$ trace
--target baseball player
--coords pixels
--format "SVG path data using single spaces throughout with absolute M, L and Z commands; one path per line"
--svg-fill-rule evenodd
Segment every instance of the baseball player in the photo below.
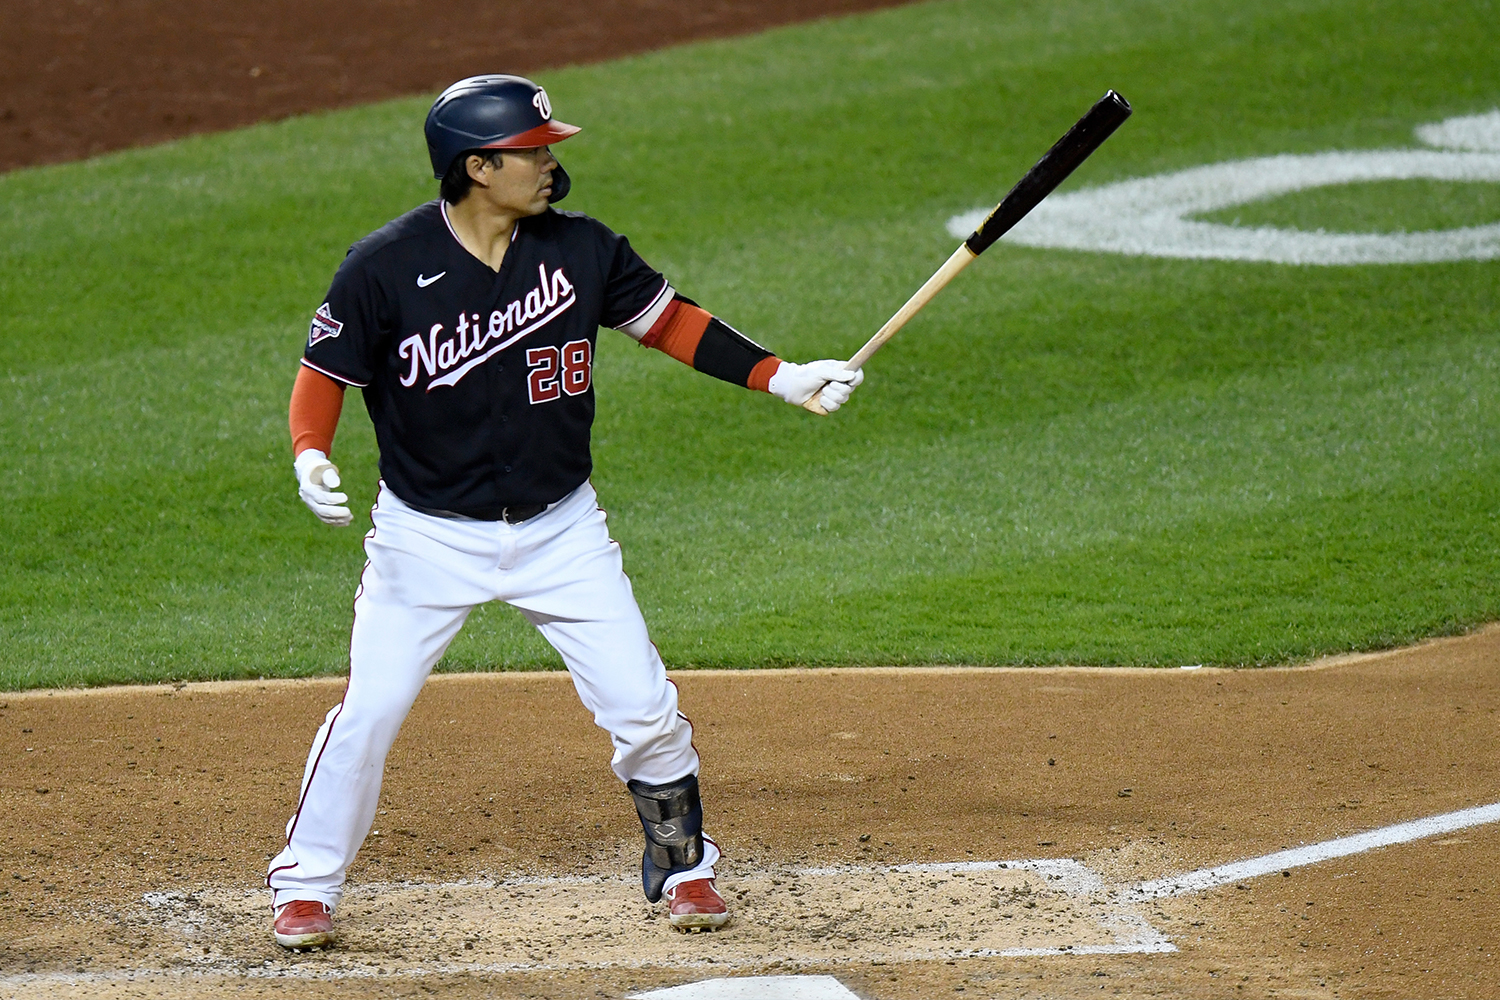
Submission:
M 683 296 L 637 255 L 627 240 L 588 216 L 554 210 L 571 183 L 549 147 L 580 130 L 554 119 L 546 91 L 524 77 L 489 75 L 462 80 L 441 93 L 426 118 L 425 135 L 441 194 L 354 244 L 314 315 L 289 410 L 300 498 L 328 525 L 347 526 L 353 519 L 329 456 L 346 386 L 360 388 L 377 437 L 381 478 L 354 608 L 348 686 L 314 737 L 284 848 L 270 864 L 275 940 L 290 949 L 328 946 L 346 872 L 374 821 L 386 755 L 427 677 L 475 605 L 500 599 L 518 608 L 561 654 L 583 703 L 613 742 L 612 768 L 633 796 L 645 836 L 641 882 L 648 901 L 667 900 L 670 924 L 684 930 L 720 928 L 730 917 L 713 879 L 719 848 L 705 833 L 692 731 L 647 630 L 590 481 L 594 345 L 599 326 L 611 327 L 706 374 L 801 405 L 818 392 L 824 409 L 837 410 L 864 377 L 832 359 L 799 366 L 783 361 Z

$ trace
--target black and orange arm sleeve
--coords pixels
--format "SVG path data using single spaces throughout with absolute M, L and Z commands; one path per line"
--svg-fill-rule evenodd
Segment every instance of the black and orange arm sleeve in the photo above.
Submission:
M 768 383 L 781 361 L 777 357 L 688 299 L 677 295 L 641 340 L 643 346 L 655 348 L 708 375 L 758 391 L 768 391 Z
M 299 367 L 299 372 L 292 392 L 289 410 L 289 426 L 292 439 L 294 456 L 309 448 L 315 448 L 327 455 L 331 454 L 331 448 L 341 411 L 345 387 L 340 383 L 304 365 Z

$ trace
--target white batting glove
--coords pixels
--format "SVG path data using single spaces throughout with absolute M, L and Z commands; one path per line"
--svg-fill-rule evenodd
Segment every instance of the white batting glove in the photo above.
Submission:
M 829 359 L 816 361 L 803 365 L 782 361 L 768 384 L 769 392 L 794 405 L 802 405 L 821 389 L 820 405 L 831 414 L 848 400 L 853 391 L 864 379 L 862 369 L 851 371 L 846 369 L 842 361 Z
M 337 469 L 320 450 L 310 448 L 302 451 L 295 457 L 294 466 L 298 480 L 300 498 L 323 523 L 337 527 L 348 526 L 352 521 L 352 512 L 346 505 L 349 497 L 341 492 L 331 492 L 339 487 L 341 480 Z

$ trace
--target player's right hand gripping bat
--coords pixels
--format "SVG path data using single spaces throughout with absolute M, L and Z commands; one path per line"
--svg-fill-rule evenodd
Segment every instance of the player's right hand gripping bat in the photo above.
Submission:
M 1131 114 L 1131 106 L 1123 96 L 1111 89 L 1060 139 L 1046 152 L 954 253 L 845 365 L 848 370 L 857 370 L 966 266 L 1016 224 L 1049 194 L 1109 137 Z M 821 388 L 802 405 L 812 413 L 827 415 L 819 402 Z

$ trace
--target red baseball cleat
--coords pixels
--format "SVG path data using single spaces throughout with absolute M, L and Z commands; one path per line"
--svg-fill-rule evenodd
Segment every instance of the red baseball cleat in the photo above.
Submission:
M 730 919 L 726 903 L 715 887 L 714 879 L 698 879 L 678 884 L 663 895 L 669 907 L 669 921 L 674 928 L 684 932 L 713 930 L 725 925 Z
M 324 902 L 309 900 L 294 900 L 280 908 L 276 913 L 273 924 L 274 935 L 277 943 L 288 949 L 299 950 L 327 947 L 334 942 L 334 934 L 330 909 Z

